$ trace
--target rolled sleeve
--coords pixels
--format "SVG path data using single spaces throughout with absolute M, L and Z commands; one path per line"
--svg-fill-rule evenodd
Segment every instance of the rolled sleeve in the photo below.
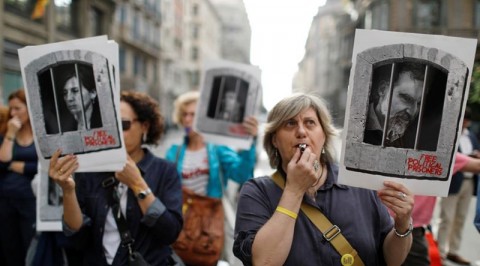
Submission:
M 159 218 L 166 210 L 166 207 L 157 197 L 154 202 L 150 205 L 147 211 L 143 217 L 142 216 L 141 222 L 150 227 L 153 227 L 156 223 Z

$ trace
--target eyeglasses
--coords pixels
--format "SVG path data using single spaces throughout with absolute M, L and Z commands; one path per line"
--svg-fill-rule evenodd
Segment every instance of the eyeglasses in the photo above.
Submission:
M 132 125 L 133 122 L 138 121 L 138 119 L 127 120 L 122 119 L 121 124 L 122 122 L 122 127 L 123 131 L 126 131 L 130 129 Z

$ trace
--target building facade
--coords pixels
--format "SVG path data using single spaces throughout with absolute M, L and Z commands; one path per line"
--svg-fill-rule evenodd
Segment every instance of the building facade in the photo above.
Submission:
M 349 73 L 351 66 L 351 59 L 353 47 L 354 29 L 354 24 L 351 19 L 350 15 L 346 12 L 343 1 L 328 1 L 325 6 L 319 8 L 318 12 L 312 21 L 305 47 L 305 54 L 298 66 L 298 71 L 295 76 L 293 82 L 293 90 L 314 93 L 322 97 L 327 103 L 332 114 L 333 122 L 338 126 L 343 126 L 343 122 L 346 103 L 346 99 Z
M 479 38 L 480 22 L 480 0 L 405 0 L 401 1 L 389 0 L 352 0 L 348 1 L 334 0 L 328 0 L 324 7 L 320 7 L 317 16 L 314 18 L 306 45 L 306 52 L 304 58 L 299 64 L 299 70 L 293 82 L 294 89 L 305 91 L 313 91 L 323 96 L 328 102 L 332 109 L 335 123 L 339 126 L 343 126 L 345 108 L 354 36 L 355 28 L 384 30 L 428 34 L 436 34 L 459 37 L 474 38 Z M 480 54 L 477 47 L 476 60 L 480 59 Z
M 152 0 L 118 0 L 111 31 L 111 39 L 114 39 L 119 45 L 119 63 L 120 71 L 121 89 L 131 89 L 147 93 L 157 100 L 163 94 L 159 85 L 160 79 L 160 63 L 161 55 L 160 50 L 161 30 L 161 8 L 160 1 Z
M 111 0 L 91 0 L 77 1 L 73 0 L 51 1 L 45 6 L 38 6 L 36 0 L 0 0 L 0 31 L 1 35 L 0 46 L 0 97 L 5 105 L 9 94 L 15 90 L 23 86 L 18 55 L 18 49 L 28 45 L 37 45 L 68 40 L 72 39 L 98 35 L 109 34 L 115 5 L 115 1 Z
M 227 60 L 246 64 L 250 64 L 251 29 L 245 6 L 242 0 L 210 0 L 216 8 L 222 20 L 222 57 Z

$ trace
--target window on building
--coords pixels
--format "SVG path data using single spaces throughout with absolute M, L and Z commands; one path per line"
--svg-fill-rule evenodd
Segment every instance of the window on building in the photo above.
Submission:
M 373 4 L 372 3 L 371 14 L 371 28 L 373 29 L 386 30 L 389 28 L 389 5 L 387 1 L 383 0 L 382 1 L 378 1 Z
M 138 40 L 140 37 L 140 20 L 139 13 L 135 11 L 134 10 L 133 21 L 132 34 L 134 39 Z
M 441 24 L 441 0 L 417 0 L 415 5 L 414 12 L 414 22 L 416 27 L 421 28 L 426 28 L 426 29 L 435 27 L 439 27 Z
M 103 28 L 104 13 L 100 10 L 96 8 L 91 8 L 90 13 L 91 30 L 91 34 L 95 36 L 104 34 L 105 33 L 103 29 L 104 27 Z
M 198 40 L 200 28 L 199 25 L 193 25 L 192 28 L 192 38 L 196 40 L 197 38 Z
M 195 16 L 199 15 L 199 5 L 196 3 L 194 3 L 192 7 L 192 15 Z
M 199 56 L 199 51 L 197 47 L 192 47 L 191 55 L 191 59 L 195 61 L 198 60 Z
M 146 74 L 147 66 L 146 68 L 147 63 L 145 59 L 142 55 L 136 54 L 134 58 L 134 75 L 136 76 L 140 76 L 144 78 L 148 77 L 147 76 L 147 72 Z
M 23 83 L 21 73 L 20 71 L 16 71 L 4 70 L 3 77 L 3 97 L 2 102 L 3 104 L 7 104 L 8 97 L 10 94 L 18 89 L 23 87 Z
M 480 0 L 476 0 L 475 3 L 475 12 L 474 16 L 475 22 L 474 20 L 475 26 L 477 29 L 480 28 Z
M 23 83 L 21 75 L 20 66 L 18 55 L 18 50 L 24 46 L 10 41 L 4 40 L 3 43 L 4 48 L 3 55 L 3 66 L 0 66 L 0 70 L 3 69 L 3 103 L 6 103 L 8 97 L 10 93 L 16 90 L 21 87 L 23 87 Z
M 70 0 L 54 0 L 55 8 L 55 14 L 56 18 L 55 19 L 56 25 L 59 30 L 77 37 L 79 36 L 79 31 L 78 18 L 79 10 L 78 6 L 80 1 Z
M 41 22 L 42 22 L 45 16 L 46 8 L 44 9 L 39 9 L 35 10 L 35 5 L 36 7 L 37 0 L 5 0 L 4 3 L 4 8 L 5 10 L 16 14 L 26 18 L 30 18 L 36 21 Z M 35 11 L 37 15 L 37 17 L 33 17 Z
M 121 73 L 124 73 L 126 69 L 126 52 L 124 48 L 122 47 L 120 47 L 119 50 L 119 66 Z
M 198 86 L 200 82 L 200 75 L 198 69 L 197 71 L 193 71 L 191 74 L 191 85 L 194 86 Z

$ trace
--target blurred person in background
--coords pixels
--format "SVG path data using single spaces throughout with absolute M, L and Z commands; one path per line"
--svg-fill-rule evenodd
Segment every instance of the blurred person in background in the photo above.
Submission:
M 5 135 L 7 129 L 7 125 L 9 117 L 9 108 L 6 106 L 0 105 L 0 136 L 5 136 Z M 2 245 L 1 241 L 0 244 L 0 265 L 5 265 L 6 263 L 4 257 Z
M 439 250 L 443 258 L 447 259 L 461 265 L 471 265 L 469 261 L 458 254 L 462 238 L 462 234 L 465 222 L 472 196 L 476 194 L 476 187 L 478 176 L 470 171 L 460 171 L 452 176 L 448 197 L 445 197 L 440 200 L 440 221 L 437 236 Z M 471 111 L 468 107 L 465 111 L 461 134 L 459 137 L 459 152 L 466 155 L 476 158 L 480 158 L 480 145 L 476 137 L 469 129 L 471 118 Z
M 243 121 L 243 125 L 246 131 L 255 138 L 249 150 L 241 150 L 237 152 L 226 146 L 206 142 L 201 134 L 193 130 L 193 125 L 196 109 L 200 95 L 198 91 L 190 91 L 179 96 L 174 103 L 174 108 L 173 121 L 185 130 L 185 136 L 182 145 L 174 144 L 167 150 L 166 159 L 176 163 L 178 172 L 181 173 L 182 182 L 182 186 L 192 191 L 197 194 L 215 198 L 222 198 L 224 190 L 229 179 L 241 184 L 252 177 L 256 160 L 256 138 L 258 131 L 258 121 L 253 117 L 248 117 Z
M 0 212 L 3 216 L 0 220 L 0 227 L 2 231 L 0 234 L 0 244 L 5 261 L 6 266 L 16 266 L 25 264 L 25 259 L 28 247 L 35 234 L 36 208 L 36 201 L 31 186 L 31 182 L 37 172 L 37 156 L 26 102 L 25 91 L 21 89 L 14 92 L 8 97 L 9 113 L 9 118 L 5 134 L 0 137 Z
M 429 246 L 425 237 L 425 234 L 429 229 L 433 215 L 437 197 L 435 196 L 414 196 L 415 201 L 415 205 L 412 212 L 413 224 L 414 228 L 412 233 L 413 237 L 412 247 L 403 265 L 408 266 L 426 266 L 433 265 L 429 256 Z M 455 156 L 454 168 L 453 169 L 453 175 L 460 171 L 476 173 L 480 173 L 480 159 L 470 157 L 459 152 L 457 152 Z
M 49 176 L 61 186 L 63 193 L 64 221 L 64 231 L 72 243 L 83 252 L 83 265 L 127 265 L 130 258 L 129 245 L 121 244 L 122 239 L 116 217 L 125 217 L 132 240 L 131 248 L 133 252 L 139 252 L 146 262 L 152 265 L 170 265 L 172 251 L 170 246 L 177 238 L 183 223 L 181 210 L 182 198 L 180 180 L 177 172 L 173 164 L 155 156 L 146 148 L 142 148 L 142 144 L 153 145 L 157 144 L 163 131 L 163 118 L 160 113 L 158 103 L 145 93 L 130 91 L 122 91 L 120 101 L 120 111 L 126 151 L 128 155 L 125 167 L 119 172 L 75 173 L 79 163 L 75 155 L 60 156 L 61 150 L 55 153 L 50 161 Z

